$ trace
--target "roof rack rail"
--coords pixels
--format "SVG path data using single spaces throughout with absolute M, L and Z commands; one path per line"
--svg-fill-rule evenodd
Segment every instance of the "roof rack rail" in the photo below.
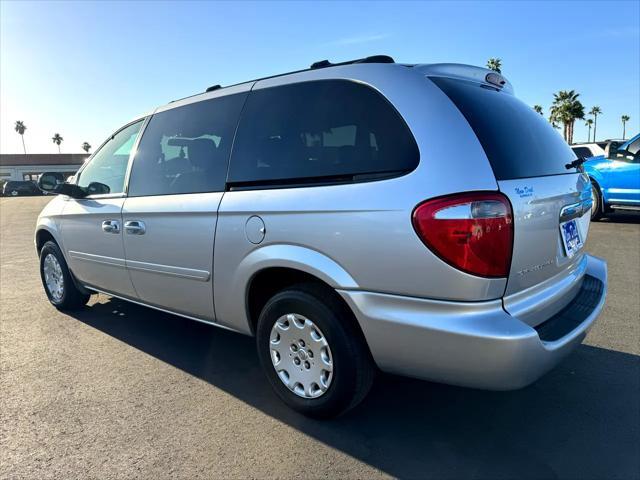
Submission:
M 338 63 L 332 63 L 328 60 L 323 60 L 313 63 L 310 67 L 310 69 L 317 69 L 344 65 L 364 63 L 396 63 L 392 57 L 385 55 L 375 55 L 367 57 Z
M 324 60 L 313 63 L 310 68 L 277 74 L 265 77 L 245 81 L 235 84 L 223 87 L 218 84 L 208 87 L 204 93 L 247 83 L 255 82 L 303 72 L 323 68 L 353 64 L 370 63 L 396 63 L 392 57 L 385 55 L 376 55 L 367 57 L 338 63 L 332 63 L 328 60 Z M 202 93 L 198 93 L 179 99 L 170 101 L 169 103 L 175 102 L 201 94 Z

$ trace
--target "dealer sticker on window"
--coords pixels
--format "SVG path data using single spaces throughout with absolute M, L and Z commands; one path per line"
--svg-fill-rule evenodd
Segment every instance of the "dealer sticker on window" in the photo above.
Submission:
M 572 257 L 582 248 L 583 244 L 577 224 L 575 219 L 560 224 L 561 234 L 566 254 L 570 258 Z

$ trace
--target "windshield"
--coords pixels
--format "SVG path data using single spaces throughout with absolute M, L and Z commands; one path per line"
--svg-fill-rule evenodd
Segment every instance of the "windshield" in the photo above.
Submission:
M 512 95 L 487 86 L 472 82 L 441 77 L 432 77 L 431 80 L 451 99 L 467 120 L 478 138 L 491 164 L 497 180 L 503 180 L 552 175 L 575 173 L 575 170 L 567 170 L 565 164 L 575 160 L 576 156 L 563 139 L 540 114 Z

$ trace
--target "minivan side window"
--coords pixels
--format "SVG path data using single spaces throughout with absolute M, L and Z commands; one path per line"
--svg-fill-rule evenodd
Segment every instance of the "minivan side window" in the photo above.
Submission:
M 234 134 L 242 107 L 248 94 L 242 93 L 202 101 L 156 113 L 150 120 L 141 138 L 132 167 L 128 191 L 129 196 L 149 196 L 224 191 L 229 156 Z
M 78 186 L 89 189 L 89 193 L 91 193 L 91 184 L 97 183 L 105 185 L 109 191 L 104 191 L 104 186 L 99 193 L 122 193 L 124 189 L 125 178 L 130 152 L 134 144 L 143 123 L 143 119 L 126 127 L 116 133 L 95 153 L 90 161 L 80 173 L 77 182 Z
M 228 179 L 231 186 L 272 185 L 299 183 L 328 183 L 398 175 L 412 170 L 418 165 L 419 157 L 418 147 L 407 125 L 392 105 L 380 93 L 365 85 L 347 80 L 319 80 L 255 90 L 250 93 L 243 111 L 234 145 Z

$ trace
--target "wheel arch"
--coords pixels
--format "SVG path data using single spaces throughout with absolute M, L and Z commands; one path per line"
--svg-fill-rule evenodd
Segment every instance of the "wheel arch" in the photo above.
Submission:
M 60 241 L 57 237 L 57 231 L 47 227 L 46 225 L 38 225 L 35 234 L 35 245 L 38 256 L 40 256 L 40 253 L 45 244 L 49 241 L 53 241 L 58 247 L 67 265 L 71 279 L 78 290 L 82 293 L 88 295 L 93 294 L 83 286 L 76 278 L 70 267 L 63 247 Z
M 228 304 L 226 310 L 235 309 L 241 304 L 246 323 L 244 329 L 237 325 L 228 325 L 242 330 L 254 335 L 256 322 L 262 308 L 268 299 L 278 291 L 297 283 L 314 283 L 326 286 L 333 291 L 337 289 L 356 289 L 360 287 L 350 274 L 333 260 L 319 252 L 305 247 L 294 245 L 269 245 L 253 251 L 237 266 L 233 290 L 234 299 L 216 299 L 216 311 L 220 301 Z M 236 308 L 226 302 L 237 302 Z
M 251 279 L 246 291 L 246 302 L 245 306 L 252 336 L 256 334 L 259 316 L 269 299 L 279 292 L 296 285 L 313 285 L 321 287 L 320 292 L 326 291 L 327 296 L 331 295 L 344 311 L 344 321 L 349 323 L 354 332 L 361 340 L 370 356 L 371 352 L 363 330 L 353 310 L 344 298 L 330 285 L 319 278 L 303 271 L 287 267 L 269 267 L 258 272 Z
M 34 239 L 36 250 L 39 256 L 41 249 L 47 241 L 52 241 L 57 244 L 64 255 L 64 251 L 55 231 L 45 224 L 40 224 L 37 228 L 35 234 Z

